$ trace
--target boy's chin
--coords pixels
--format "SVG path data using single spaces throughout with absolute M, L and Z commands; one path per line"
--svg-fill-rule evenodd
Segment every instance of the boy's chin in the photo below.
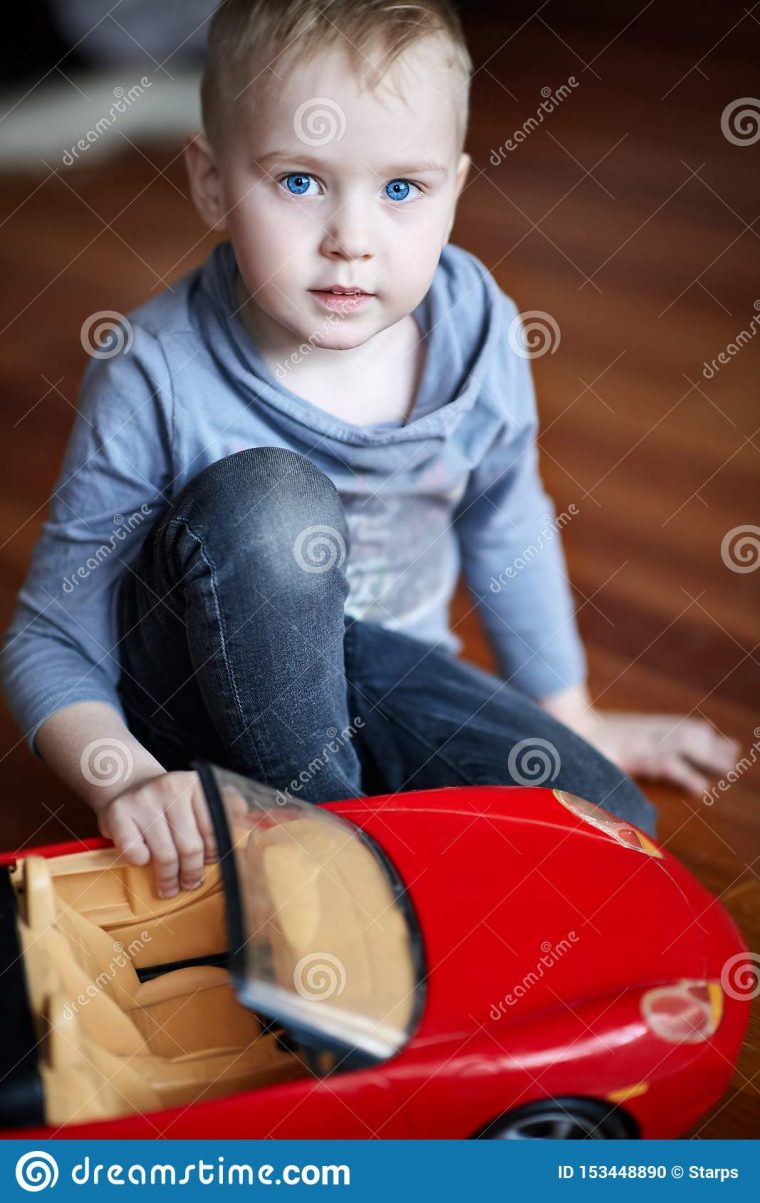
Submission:
M 337 351 L 354 349 L 364 344 L 378 332 L 375 325 L 371 325 L 359 318 L 354 316 L 346 320 L 346 325 L 328 329 L 311 330 L 304 333 L 302 337 L 304 343 L 312 345 L 316 350 L 332 350 Z

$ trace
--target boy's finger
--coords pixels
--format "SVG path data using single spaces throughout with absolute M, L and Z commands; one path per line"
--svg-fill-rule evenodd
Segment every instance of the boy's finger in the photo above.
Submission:
M 173 897 L 179 891 L 178 873 L 179 859 L 168 824 L 163 814 L 154 814 L 149 823 L 142 831 L 143 837 L 149 848 L 153 864 L 156 887 L 159 896 L 163 898 Z
M 179 855 L 179 884 L 182 889 L 196 889 L 203 881 L 204 843 L 192 808 L 184 803 L 171 806 L 167 811 L 166 815 L 174 845 Z
M 116 813 L 109 816 L 108 829 L 108 834 L 118 849 L 123 859 L 134 866 L 144 866 L 149 862 L 150 852 L 141 832 L 133 818 Z
M 680 750 L 681 754 L 688 757 L 692 762 L 709 771 L 727 771 L 735 766 L 735 754 L 734 743 L 721 735 L 707 723 L 696 723 L 686 727 L 684 743 Z
M 709 781 L 682 757 L 674 757 L 668 761 L 665 767 L 665 775 L 670 780 L 696 795 L 707 792 Z
M 721 768 L 726 771 L 736 767 L 736 763 L 740 756 L 741 752 L 741 748 L 739 742 L 733 739 L 722 736 L 714 732 L 714 744 L 719 762 Z
M 207 805 L 199 786 L 199 790 L 194 791 L 192 804 L 196 822 L 204 844 L 204 858 L 206 862 L 212 862 L 218 860 L 218 851 L 213 829 Z

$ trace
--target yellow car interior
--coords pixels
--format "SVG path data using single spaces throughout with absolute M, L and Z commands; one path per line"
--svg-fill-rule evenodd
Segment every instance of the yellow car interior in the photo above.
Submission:
M 120 864 L 113 849 L 104 849 L 48 859 L 33 855 L 19 861 L 11 876 L 18 903 L 18 928 L 38 1045 L 39 1065 L 44 1090 L 46 1123 L 57 1126 L 194 1103 L 252 1088 L 309 1076 L 305 1063 L 264 1026 L 255 1013 L 238 1003 L 227 969 L 218 964 L 200 963 L 172 969 L 179 961 L 223 960 L 228 941 L 219 866 L 207 865 L 202 887 L 161 900 L 153 890 L 152 870 Z M 162 966 L 167 969 L 142 981 L 138 971 Z

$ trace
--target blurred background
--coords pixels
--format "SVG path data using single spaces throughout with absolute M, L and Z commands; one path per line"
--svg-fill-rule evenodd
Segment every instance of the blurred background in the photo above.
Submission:
M 760 178 L 760 4 L 577 1 L 489 5 L 469 2 L 461 8 L 475 64 L 469 148 L 474 163 L 451 239 L 479 256 L 523 312 L 538 311 L 544 340 L 532 360 L 540 405 L 542 473 L 559 512 L 578 507 L 563 535 L 597 706 L 701 715 L 741 742 L 744 754 L 735 771 L 702 800 L 659 785 L 641 783 L 661 810 L 660 837 L 730 909 L 754 950 L 760 949 L 760 724 L 758 654 L 760 559 L 760 407 L 758 403 L 760 308 L 758 185 Z M 62 462 L 86 357 L 80 332 L 90 316 L 105 310 L 125 313 L 200 263 L 213 243 L 190 204 L 181 158 L 182 138 L 197 126 L 199 66 L 212 2 L 200 0 L 32 0 L 5 13 L 0 106 L 0 384 L 0 622 L 6 627 Z M 0 846 L 17 848 L 96 833 L 89 810 L 32 757 L 3 704 L 0 714 Z M 754 1022 L 730 1093 L 694 1135 L 760 1136 L 758 1024 Z M 470 600 L 460 589 L 455 616 L 468 659 L 492 667 Z

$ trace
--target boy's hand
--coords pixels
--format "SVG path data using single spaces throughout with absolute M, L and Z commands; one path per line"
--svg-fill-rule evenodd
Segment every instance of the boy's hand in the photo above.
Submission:
M 126 861 L 138 867 L 153 862 L 157 894 L 164 899 L 174 896 L 181 889 L 196 889 L 202 883 L 204 862 L 215 860 L 217 855 L 212 826 L 199 778 L 195 771 L 173 771 L 160 774 L 127 789 L 109 800 L 97 813 L 99 829 L 104 836 L 112 840 Z
M 709 786 L 709 775 L 722 775 L 735 768 L 741 751 L 738 741 L 724 737 L 706 720 L 682 716 L 598 711 L 592 707 L 586 683 L 542 699 L 538 705 L 588 741 L 629 775 L 668 781 L 697 794 L 705 793 Z
M 724 737 L 706 720 L 672 715 L 652 715 L 633 713 L 595 711 L 589 716 L 586 728 L 581 732 L 585 738 L 629 775 L 667 780 L 696 794 L 706 793 L 712 774 L 721 776 L 735 768 L 741 750 L 738 741 Z

